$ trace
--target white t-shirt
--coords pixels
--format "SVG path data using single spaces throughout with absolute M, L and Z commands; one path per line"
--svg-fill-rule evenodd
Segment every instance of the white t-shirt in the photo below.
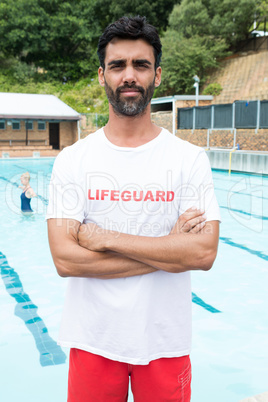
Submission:
M 93 222 L 102 227 L 129 234 L 155 237 L 169 234 L 179 215 L 192 206 L 205 210 L 207 220 L 220 220 L 219 208 L 214 193 L 210 165 L 204 150 L 172 135 L 164 128 L 154 140 L 135 148 L 119 147 L 111 143 L 101 129 L 63 150 L 56 159 L 53 170 L 50 188 L 50 196 L 47 218 L 69 218 L 84 222 Z M 191 339 L 191 295 L 190 272 L 178 273 L 170 273 L 160 270 L 153 273 L 133 277 L 104 280 L 93 278 L 70 278 L 65 302 L 59 340 L 60 345 L 82 349 L 111 359 L 132 364 L 147 364 L 151 361 L 163 357 L 179 357 L 190 353 Z

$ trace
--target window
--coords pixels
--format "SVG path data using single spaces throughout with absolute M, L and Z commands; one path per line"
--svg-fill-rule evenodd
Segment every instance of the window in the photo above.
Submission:
M 38 121 L 38 130 L 43 130 L 41 131 L 46 130 L 46 122 L 42 121 Z
M 5 130 L 5 121 L 4 120 L 0 120 L 0 130 Z
M 26 121 L 25 124 L 25 128 L 27 128 L 29 130 L 33 130 L 33 122 L 31 121 Z
M 20 121 L 12 121 L 12 129 L 15 130 L 20 130 Z

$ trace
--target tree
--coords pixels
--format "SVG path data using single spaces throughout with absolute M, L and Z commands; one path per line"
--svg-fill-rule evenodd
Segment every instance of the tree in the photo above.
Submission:
M 169 15 L 176 0 L 138 0 L 129 1 L 125 0 L 70 0 L 66 1 L 60 0 L 0 0 L 0 53 L 5 57 L 15 56 L 18 61 L 42 70 L 48 76 L 64 80 L 75 80 L 82 76 L 95 74 L 98 66 L 96 51 L 99 36 L 107 24 L 126 14 L 135 14 L 145 15 L 150 23 L 155 24 L 161 31 L 166 27 Z M 20 73 L 30 71 L 26 66 L 20 64 Z
M 98 0 L 95 4 L 94 12 L 100 22 L 103 29 L 110 23 L 116 20 L 125 15 L 131 15 L 133 16 L 138 15 L 146 17 L 149 23 L 153 25 L 161 32 L 165 30 L 168 24 L 168 18 L 173 8 L 173 6 L 179 2 L 178 0 L 131 0 L 133 1 L 125 0 Z
M 257 0 L 257 4 L 258 14 L 259 17 L 266 17 L 267 19 L 268 15 L 268 4 L 267 0 Z
M 181 33 L 184 37 L 189 38 L 195 35 L 201 35 L 208 34 L 209 30 L 210 18 L 208 14 L 208 10 L 201 0 L 193 1 L 186 0 L 182 0 L 181 4 L 175 6 L 172 13 L 170 14 L 169 23 L 170 28 L 175 30 Z
M 268 17 L 268 4 L 267 0 L 256 0 L 257 2 L 257 10 L 255 18 L 253 28 L 252 26 L 252 30 L 256 29 L 257 30 L 265 30 L 267 33 L 268 25 L 267 27 Z
M 217 66 L 217 57 L 225 54 L 226 46 L 225 42 L 222 40 L 217 40 L 213 41 L 208 37 L 195 36 L 191 38 L 186 38 L 174 30 L 168 29 L 162 39 L 163 48 L 162 71 L 163 69 L 161 86 L 156 91 L 155 96 L 181 94 L 189 94 L 194 93 L 193 83 L 194 84 L 193 76 L 198 75 L 201 79 L 201 84 L 204 83 L 206 70 Z
M 195 35 L 211 35 L 212 37 L 224 39 L 228 45 L 232 45 L 243 39 L 247 38 L 250 32 L 250 28 L 259 12 L 261 0 L 182 0 L 181 4 L 174 7 L 169 19 L 169 24 L 171 28 L 183 34 L 184 37 L 191 37 Z
M 210 0 L 209 11 L 211 18 L 211 32 L 214 36 L 224 38 L 228 45 L 236 45 L 240 41 L 249 37 L 251 27 L 258 12 L 258 5 L 256 0 Z
M 167 94 L 194 93 L 192 77 L 196 74 L 201 78 L 201 86 L 205 80 L 208 69 L 217 67 L 220 59 L 227 55 L 227 50 L 232 46 L 249 35 L 250 29 L 262 0 L 182 0 L 181 4 L 176 4 L 169 18 L 169 26 L 163 37 L 163 57 L 162 61 L 163 71 L 163 79 L 160 87 L 156 94 L 169 95 Z
M 48 72 L 49 75 L 60 78 L 75 79 L 86 73 L 91 73 L 93 64 L 95 72 L 96 59 L 95 52 L 97 38 L 101 32 L 100 24 L 94 19 L 93 8 L 95 4 L 95 0 L 86 0 L 70 1 L 66 2 L 61 0 L 1 0 L 0 9 L 0 36 L 2 39 L 0 45 L 0 52 L 7 56 L 13 56 L 28 64 L 32 64 Z

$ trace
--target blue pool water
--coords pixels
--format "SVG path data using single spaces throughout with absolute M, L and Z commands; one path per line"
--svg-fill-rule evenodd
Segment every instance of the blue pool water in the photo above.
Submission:
M 268 390 L 268 296 L 268 178 L 259 176 L 213 171 L 216 194 L 221 210 L 222 219 L 218 257 L 211 271 L 192 273 L 193 329 L 192 365 L 193 369 L 192 402 L 237 402 L 245 398 Z M 65 402 L 68 365 L 68 350 L 60 348 L 56 343 L 66 284 L 66 280 L 57 276 L 49 250 L 45 217 L 48 194 L 48 184 L 54 159 L 35 159 L 0 160 L 0 217 L 1 221 L 0 242 L 0 382 L 0 400 L 4 402 Z M 20 175 L 26 171 L 30 172 L 32 186 L 39 196 L 31 202 L 36 213 L 32 216 L 23 216 L 20 212 L 20 191 L 18 187 Z

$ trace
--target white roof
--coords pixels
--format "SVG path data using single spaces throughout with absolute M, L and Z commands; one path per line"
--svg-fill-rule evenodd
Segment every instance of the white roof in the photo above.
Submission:
M 173 96 L 169 96 L 157 98 L 153 98 L 151 102 L 152 105 L 165 103 L 169 103 L 173 101 L 182 100 L 194 100 L 196 99 L 196 95 L 175 95 Z M 198 95 L 198 100 L 213 100 L 213 96 L 211 95 Z
M 11 93 L 0 93 L 0 119 L 38 119 L 71 120 L 80 120 L 80 114 L 53 95 L 33 94 Z

